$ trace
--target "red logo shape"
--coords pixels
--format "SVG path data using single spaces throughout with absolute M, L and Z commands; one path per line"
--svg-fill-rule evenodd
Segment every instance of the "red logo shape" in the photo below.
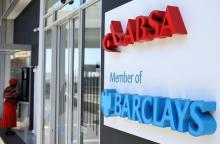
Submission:
M 124 33 L 122 29 L 121 22 L 119 21 L 111 21 L 111 23 L 110 27 L 111 33 L 106 34 L 102 42 L 103 47 L 106 51 L 113 52 L 119 52 L 117 48 L 119 46 L 126 46 L 129 44 L 134 44 L 134 42 L 141 41 L 151 41 L 155 39 L 156 38 L 161 38 L 172 37 L 173 34 L 187 34 L 187 31 L 184 24 L 179 8 L 174 6 L 167 6 L 166 11 L 162 11 L 156 10 L 152 11 L 149 16 L 139 16 L 135 18 L 137 19 L 129 19 L 127 23 L 126 31 Z

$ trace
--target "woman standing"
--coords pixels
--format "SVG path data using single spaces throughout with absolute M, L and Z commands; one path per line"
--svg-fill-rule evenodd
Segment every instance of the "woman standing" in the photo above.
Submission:
M 4 97 L 3 111 L 2 120 L 1 124 L 2 128 L 6 128 L 6 135 L 12 135 L 16 134 L 11 130 L 11 128 L 16 127 L 16 111 L 18 99 L 18 94 L 16 90 L 16 88 L 18 81 L 16 79 L 12 79 L 9 81 L 9 85 L 4 91 L 3 97 Z

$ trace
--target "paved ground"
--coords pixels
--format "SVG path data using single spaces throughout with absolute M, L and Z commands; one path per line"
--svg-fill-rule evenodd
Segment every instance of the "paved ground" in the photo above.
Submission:
M 30 133 L 32 132 L 25 130 L 27 131 L 21 130 L 15 130 L 16 134 L 27 144 L 36 144 L 36 138 L 33 133 Z
M 16 135 L 12 136 L 5 136 L 5 130 L 4 129 L 0 129 L 0 138 L 1 136 L 0 140 L 0 144 L 2 143 L 5 144 L 25 144 L 22 140 L 21 138 Z

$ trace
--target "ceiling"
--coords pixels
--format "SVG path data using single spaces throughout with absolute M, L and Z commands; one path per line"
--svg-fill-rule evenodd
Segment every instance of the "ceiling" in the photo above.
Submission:
M 28 51 L 29 50 L 30 51 L 31 50 L 31 46 L 30 45 L 16 44 L 7 44 L 3 45 L 0 45 L 0 55 L 10 55 L 20 51 Z

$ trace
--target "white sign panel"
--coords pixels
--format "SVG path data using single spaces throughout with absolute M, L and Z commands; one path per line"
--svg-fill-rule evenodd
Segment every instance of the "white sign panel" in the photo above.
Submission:
M 207 1 L 203 0 L 187 0 L 183 1 L 163 0 L 135 0 L 110 11 L 105 14 L 105 34 L 110 33 L 110 24 L 113 19 L 121 22 L 123 30 L 125 31 L 128 19 L 134 19 L 139 15 L 148 16 L 154 10 L 158 10 L 165 11 L 167 6 L 175 6 L 179 7 L 188 35 L 174 35 L 173 37 L 162 39 L 158 39 L 148 42 L 136 42 L 135 44 L 126 46 L 119 46 L 120 52 L 105 52 L 105 89 L 115 89 L 121 93 L 128 93 L 142 95 L 148 95 L 175 98 L 180 98 L 193 100 L 216 101 L 216 111 L 212 113 L 217 123 L 220 122 L 220 114 L 219 110 L 220 96 L 220 23 L 220 0 L 214 0 Z M 127 118 L 115 117 L 109 117 L 104 119 L 104 125 L 111 127 L 158 143 L 169 144 L 215 144 L 219 143 L 220 131 L 218 127 L 214 134 L 200 137 L 194 137 L 187 133 L 181 133 L 176 131 L 172 131 L 170 127 L 164 128 L 157 127 L 150 124 L 149 125 L 141 124 L 136 121 L 132 121 Z M 111 81 L 111 74 L 131 76 L 142 75 L 139 81 L 135 81 L 135 78 L 131 78 L 130 82 L 116 81 Z

